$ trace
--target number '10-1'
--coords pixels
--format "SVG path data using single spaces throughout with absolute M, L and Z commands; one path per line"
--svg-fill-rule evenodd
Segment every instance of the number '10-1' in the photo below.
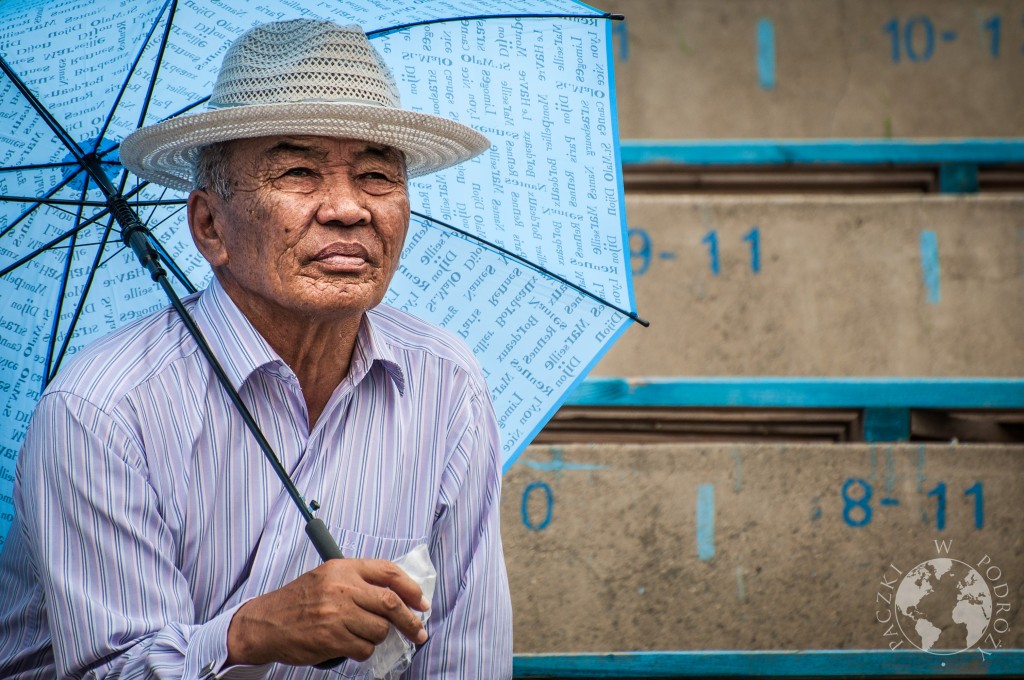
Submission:
M 895 17 L 884 25 L 884 31 L 891 36 L 891 55 L 893 63 L 899 63 L 905 58 L 911 62 L 925 62 L 930 60 L 934 54 L 936 45 L 936 30 L 931 18 L 920 14 L 902 22 Z M 997 59 L 1000 55 L 1001 21 L 1000 16 L 992 16 L 981 24 L 982 31 L 988 41 L 988 50 L 991 57 Z M 953 42 L 959 39 L 958 32 L 951 30 L 938 31 L 941 42 Z

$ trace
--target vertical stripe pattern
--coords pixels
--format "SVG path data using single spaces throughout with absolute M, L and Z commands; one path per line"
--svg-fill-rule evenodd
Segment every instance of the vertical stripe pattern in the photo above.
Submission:
M 0 561 L 0 678 L 48 678 L 57 675 L 134 678 L 257 677 L 266 678 L 369 677 L 367 666 L 350 662 L 333 671 L 283 666 L 225 669 L 227 629 L 234 611 L 249 598 L 280 587 L 320 563 L 304 532 L 301 518 L 174 312 L 166 310 L 123 329 L 79 353 L 47 390 L 35 412 L 19 459 L 15 492 L 16 518 Z M 417 653 L 406 678 L 499 678 L 511 676 L 511 609 L 499 532 L 500 442 L 485 382 L 469 350 L 451 335 L 396 310 L 381 307 L 365 315 L 349 371 L 311 432 L 297 378 L 254 329 L 216 283 L 185 303 L 303 496 L 320 504 L 319 512 L 347 557 L 394 559 L 426 543 L 438 575 L 426 644 Z

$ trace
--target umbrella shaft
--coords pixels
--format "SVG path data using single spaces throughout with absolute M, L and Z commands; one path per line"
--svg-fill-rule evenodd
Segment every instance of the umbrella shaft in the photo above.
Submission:
M 323 561 L 343 558 L 341 550 L 321 520 L 314 517 L 251 414 L 232 385 L 230 380 L 197 326 L 188 313 L 172 286 L 161 263 L 159 254 L 152 244 L 150 233 L 123 197 L 115 195 L 108 197 L 108 207 L 121 228 L 123 241 L 136 255 L 141 263 L 150 273 L 154 282 L 158 283 L 179 315 L 187 330 L 196 342 L 234 406 L 255 438 L 264 455 L 298 508 L 306 523 L 306 533 Z

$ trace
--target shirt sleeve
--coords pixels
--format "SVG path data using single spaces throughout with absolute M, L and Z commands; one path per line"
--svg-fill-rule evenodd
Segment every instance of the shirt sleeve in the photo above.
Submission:
M 512 618 L 510 596 L 500 534 L 501 447 L 496 420 L 489 397 L 481 389 L 471 389 L 466 405 L 467 427 L 457 441 L 442 479 L 439 504 L 430 550 L 437 576 L 431 616 L 427 623 L 429 639 L 413 658 L 412 664 L 404 678 L 424 679 L 431 678 L 500 679 L 512 677 Z
M 149 483 L 139 443 L 105 412 L 79 397 L 60 392 L 45 395 L 34 413 L 19 459 L 19 489 L 14 498 L 23 527 L 29 560 L 43 587 L 57 673 L 61 677 L 177 678 L 260 677 L 266 667 L 237 667 L 221 672 L 227 657 L 227 630 L 235 609 L 228 610 L 206 622 L 196 622 L 189 585 L 175 563 L 175 539 L 162 517 L 159 498 Z

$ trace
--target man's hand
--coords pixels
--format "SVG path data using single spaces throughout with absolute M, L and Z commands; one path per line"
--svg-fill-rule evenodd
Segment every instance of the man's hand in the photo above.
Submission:
M 391 623 L 408 639 L 418 644 L 425 642 L 427 637 L 423 624 L 411 609 L 425 611 L 430 607 L 418 585 L 395 564 L 381 560 L 330 560 L 279 589 L 251 600 L 238 609 L 231 621 L 228 632 L 228 665 L 245 665 L 278 662 L 291 665 L 313 665 L 339 656 L 364 661 L 372 654 L 374 647 L 385 639 Z

